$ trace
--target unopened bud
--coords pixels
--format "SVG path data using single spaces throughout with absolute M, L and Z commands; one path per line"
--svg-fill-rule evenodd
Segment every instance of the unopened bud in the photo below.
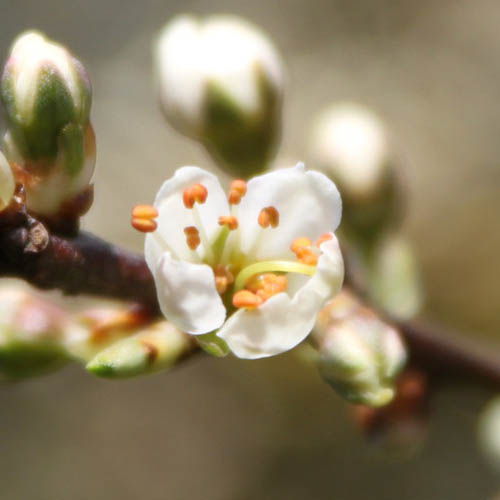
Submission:
M 148 374 L 169 369 L 186 354 L 193 347 L 188 337 L 166 321 L 162 321 L 144 328 L 136 334 L 118 341 L 97 354 L 86 366 L 87 370 L 97 376 L 109 378 L 122 378 Z
M 270 39 L 257 28 L 239 17 L 218 15 L 201 21 L 189 16 L 180 16 L 168 23 L 160 35 L 156 47 L 156 69 L 158 76 L 161 101 L 167 120 L 180 132 L 203 143 L 218 165 L 234 176 L 247 178 L 267 168 L 274 155 L 281 131 L 281 108 L 284 76 L 281 59 Z
M 69 356 L 63 345 L 62 339 L 64 326 L 66 319 L 63 311 L 35 295 L 20 285 L 8 283 L 0 287 L 0 377 L 10 380 L 39 375 L 59 368 L 69 360 Z
M 394 170 L 394 158 L 384 125 L 376 115 L 359 105 L 351 103 L 339 103 L 331 106 L 318 117 L 313 128 L 312 137 L 312 154 L 318 167 L 333 179 L 341 192 L 343 203 L 343 229 L 352 232 L 356 236 L 377 232 L 393 222 L 398 208 L 398 187 Z
M 319 366 L 323 377 L 331 385 L 348 401 L 376 407 L 388 404 L 392 399 L 395 393 L 394 385 L 396 377 L 406 362 L 406 350 L 398 332 L 376 316 L 374 312 L 361 306 L 353 296 L 347 296 L 347 302 L 352 302 L 352 307 L 346 306 L 346 291 L 340 294 L 338 311 L 334 299 L 326 309 L 320 322 L 325 321 L 325 314 L 329 316 L 323 326 L 319 325 L 315 335 L 319 351 Z
M 493 468 L 500 474 L 500 396 L 497 396 L 490 401 L 488 403 L 481 413 L 478 424 L 478 438 L 480 447 L 485 457 Z
M 1 97 L 6 110 L 8 129 L 5 138 L 7 155 L 11 165 L 15 164 L 21 181 L 25 184 L 28 208 L 38 214 L 50 216 L 56 214 L 64 203 L 70 201 L 88 187 L 95 166 L 95 138 L 89 119 L 91 100 L 91 86 L 83 65 L 64 47 L 48 40 L 41 34 L 33 31 L 20 35 L 13 44 L 1 81 Z
M 391 234 L 378 244 L 371 255 L 368 264 L 368 278 L 367 282 L 369 295 L 378 306 L 392 315 L 400 319 L 408 319 L 414 317 L 419 311 L 423 302 L 420 277 L 417 262 L 412 247 L 404 238 L 398 235 Z
M 15 183 L 13 174 L 11 168 L 9 164 L 2 153 L 0 151 L 0 211 L 7 206 L 12 198 L 15 188 Z

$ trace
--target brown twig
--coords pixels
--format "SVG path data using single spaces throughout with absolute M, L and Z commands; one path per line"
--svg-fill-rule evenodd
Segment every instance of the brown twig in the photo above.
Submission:
M 22 190 L 19 190 L 10 208 L 0 213 L 0 277 L 18 277 L 41 289 L 58 289 L 67 294 L 88 294 L 138 302 L 155 314 L 159 311 L 153 279 L 143 257 L 111 244 L 91 234 L 81 232 L 74 237 L 63 237 L 56 234 L 51 234 L 43 224 L 28 214 L 24 207 Z
M 82 232 L 72 238 L 50 233 L 42 223 L 28 214 L 24 207 L 23 193 L 21 188 L 9 208 L 0 213 L 0 277 L 19 277 L 41 289 L 58 289 L 67 294 L 86 294 L 138 302 L 153 314 L 159 314 L 154 282 L 143 257 L 120 248 L 90 234 Z M 441 375 L 460 374 L 500 388 L 500 358 L 472 348 L 435 327 L 387 318 L 390 322 L 396 325 L 404 336 L 409 347 L 411 362 L 427 371 Z M 348 272 L 346 282 L 357 294 L 364 296 L 360 284 Z

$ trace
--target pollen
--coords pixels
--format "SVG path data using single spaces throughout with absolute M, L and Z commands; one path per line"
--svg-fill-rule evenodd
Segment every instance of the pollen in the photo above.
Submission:
M 241 290 L 233 295 L 232 302 L 235 308 L 240 308 L 255 309 L 263 303 L 263 299 L 257 295 L 248 290 Z
M 193 226 L 189 226 L 184 228 L 184 232 L 186 236 L 186 242 L 188 246 L 191 250 L 196 250 L 196 249 L 200 244 L 200 239 L 199 232 L 197 228 Z
M 270 207 L 263 208 L 259 214 L 258 218 L 258 222 L 261 227 L 266 228 L 270 226 L 274 228 L 279 225 L 279 213 L 277 209 L 272 206 L 268 206 Z
M 294 240 L 291 245 L 290 248 L 296 255 L 297 258 L 301 263 L 314 266 L 317 265 L 318 257 L 314 252 L 312 247 L 312 243 L 310 239 L 305 237 L 301 237 Z
M 292 243 L 290 247 L 291 251 L 295 253 L 304 249 L 309 248 L 313 245 L 310 239 L 305 237 L 301 237 L 296 239 L 292 242 Z
M 247 185 L 245 181 L 240 179 L 238 179 L 231 182 L 230 190 L 228 196 L 228 202 L 232 205 L 236 205 L 240 203 L 241 199 L 246 193 L 247 189 Z
M 321 244 L 332 239 L 334 237 L 329 233 L 325 233 L 318 238 L 316 242 L 316 246 L 319 248 Z
M 137 230 L 144 233 L 156 231 L 157 227 L 157 223 L 154 219 L 158 217 L 158 213 L 157 209 L 153 206 L 149 205 L 138 205 L 133 208 L 132 212 L 131 225 Z
M 260 297 L 264 302 L 274 295 L 285 291 L 287 287 L 287 279 L 285 275 L 280 275 L 273 273 L 264 273 L 253 277 L 246 283 L 246 289 Z
M 215 281 L 217 292 L 221 294 L 225 293 L 227 289 L 234 281 L 234 277 L 232 273 L 227 269 L 227 267 L 219 264 L 215 269 Z
M 218 220 L 219 225 L 223 226 L 223 225 L 227 226 L 230 230 L 234 230 L 238 228 L 238 221 L 237 217 L 233 216 L 220 216 Z
M 193 208 L 195 203 L 203 204 L 206 201 L 208 194 L 207 188 L 203 185 L 198 183 L 190 187 L 184 189 L 183 196 L 183 200 L 185 207 L 189 209 Z

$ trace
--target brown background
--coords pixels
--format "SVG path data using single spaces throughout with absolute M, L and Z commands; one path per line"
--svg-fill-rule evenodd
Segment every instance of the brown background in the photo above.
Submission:
M 179 165 L 212 166 L 198 146 L 177 135 L 163 123 L 152 88 L 150 49 L 153 35 L 170 16 L 187 10 L 196 13 L 231 12 L 244 15 L 272 34 L 286 59 L 289 75 L 282 163 L 309 159 L 307 132 L 314 114 L 331 101 L 353 98 L 375 108 L 388 123 L 408 182 L 408 216 L 404 229 L 414 243 L 421 263 L 427 292 L 426 315 L 496 348 L 500 344 L 500 312 L 500 226 L 497 220 L 500 206 L 500 4 L 493 0 L 390 1 L 304 0 L 237 2 L 208 0 L 74 1 L 0 0 L 0 56 L 5 57 L 12 38 L 23 29 L 35 27 L 69 46 L 86 63 L 94 85 L 93 120 L 98 140 L 98 169 L 96 177 L 96 202 L 85 223 L 87 229 L 140 251 L 143 240 L 129 228 L 129 210 L 134 203 L 151 201 L 161 182 Z M 475 414 L 492 393 L 463 383 L 441 389 L 435 397 L 428 439 L 419 453 L 404 458 L 384 455 L 376 445 L 366 443 L 348 418 L 345 404 L 322 383 L 315 371 L 301 364 L 292 354 L 257 362 L 199 359 L 172 374 L 121 382 L 101 381 L 74 367 L 44 378 L 0 388 L 0 497 L 4 500 L 117 499 L 226 500 L 277 499 L 481 500 L 493 498 L 498 482 L 475 446 Z

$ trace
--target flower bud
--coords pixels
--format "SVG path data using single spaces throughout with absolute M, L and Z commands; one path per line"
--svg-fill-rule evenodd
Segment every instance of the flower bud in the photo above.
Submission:
M 395 393 L 394 385 L 396 377 L 406 362 L 406 350 L 398 332 L 380 319 L 372 311 L 361 306 L 353 296 L 344 291 L 323 311 L 315 335 L 319 351 L 319 368 L 324 379 L 338 391 L 342 397 L 353 403 L 359 403 L 376 407 L 388 404 L 392 399 Z
M 0 287 L 0 378 L 11 380 L 42 374 L 59 368 L 69 360 L 69 356 L 63 346 L 62 340 L 63 330 L 66 318 L 63 312 L 53 305 L 44 301 L 21 286 L 8 283 Z
M 189 16 L 179 16 L 167 24 L 161 33 L 157 42 L 155 58 L 158 77 L 161 102 L 167 120 L 180 132 L 203 143 L 218 165 L 235 177 L 247 178 L 267 168 L 274 155 L 281 130 L 281 108 L 284 78 L 281 58 L 272 43 L 258 28 L 237 17 L 218 15 L 199 21 Z
M 498 395 L 490 401 L 488 403 L 481 413 L 478 424 L 478 439 L 480 447 L 486 459 L 497 473 L 500 473 L 500 397 Z
M 413 317 L 419 312 L 423 300 L 421 282 L 417 262 L 412 248 L 406 239 L 399 235 L 391 234 L 377 245 L 367 262 L 368 278 L 367 282 L 368 294 L 378 306 L 398 319 L 408 319 Z
M 385 128 L 379 118 L 363 107 L 352 103 L 339 103 L 331 106 L 318 117 L 313 128 L 312 141 L 312 154 L 319 168 L 332 178 L 341 192 L 343 203 L 343 229 L 352 236 L 367 238 L 394 222 L 398 209 L 398 188 L 393 167 L 394 160 Z
M 87 364 L 86 369 L 95 375 L 108 378 L 122 378 L 148 374 L 163 370 L 169 369 L 191 349 L 192 345 L 188 337 L 166 321 L 162 321 L 147 327 L 132 336 L 119 340 L 99 353 Z
M 89 119 L 91 100 L 91 86 L 83 65 L 62 46 L 48 40 L 42 34 L 32 31 L 21 35 L 14 42 L 2 76 L 1 85 L 1 97 L 6 110 L 8 130 L 5 136 L 6 153 L 18 180 L 25 185 L 27 196 L 27 207 L 34 212 L 46 216 L 57 214 L 63 204 L 70 201 L 87 189 L 94 170 L 95 160 L 95 138 Z
M 15 183 L 13 174 L 11 168 L 9 164 L 2 153 L 0 151 L 0 210 L 3 210 L 9 203 L 12 198 L 15 188 Z

